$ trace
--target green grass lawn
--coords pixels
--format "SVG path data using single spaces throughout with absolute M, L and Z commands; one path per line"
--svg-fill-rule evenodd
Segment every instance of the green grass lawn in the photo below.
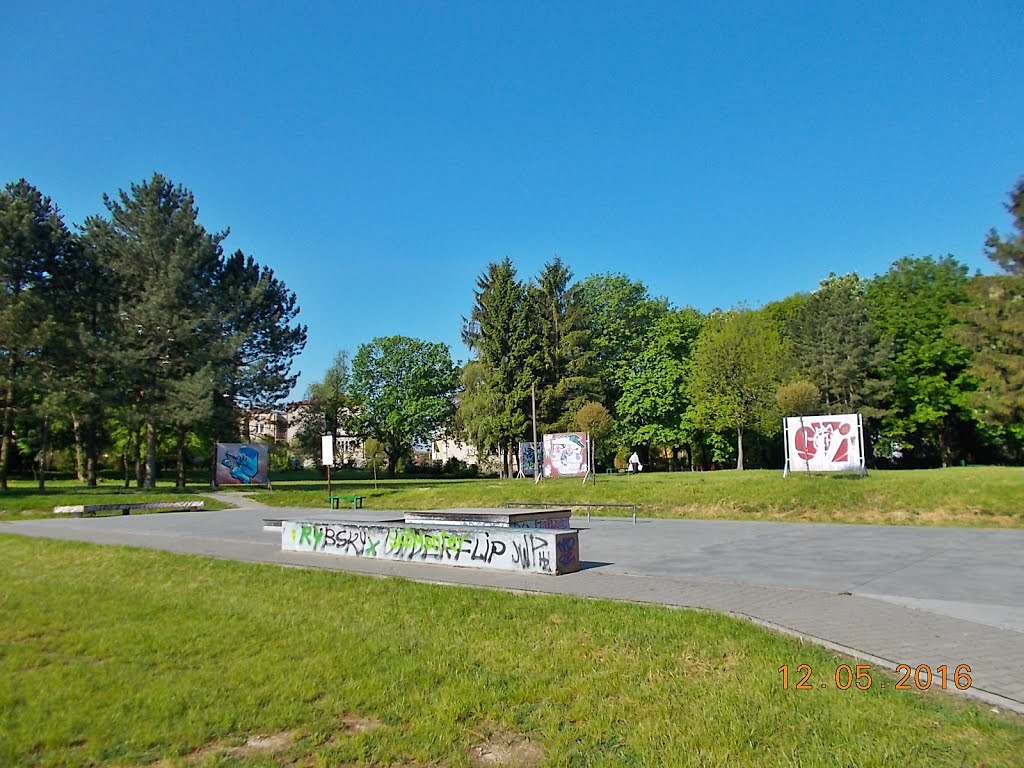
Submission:
M 361 472 L 335 472 L 333 486 L 334 493 L 364 495 L 366 509 L 419 509 L 465 507 L 498 507 L 510 502 L 638 504 L 640 516 L 653 517 L 995 527 L 1024 528 L 1024 468 L 968 467 L 939 470 L 877 471 L 865 478 L 843 475 L 798 475 L 784 479 L 778 471 L 757 470 L 696 473 L 646 473 L 638 475 L 600 475 L 595 484 L 566 479 L 547 480 L 535 485 L 532 480 L 442 479 L 403 476 L 374 482 Z M 93 490 L 71 481 L 49 482 L 47 492 L 40 494 L 32 481 L 16 481 L 9 492 L 0 494 L 0 521 L 50 516 L 56 505 L 120 502 L 130 495 L 132 501 L 204 499 L 208 510 L 225 506 L 207 496 L 209 484 L 198 481 L 179 491 L 166 481 L 154 492 L 124 488 L 110 481 Z M 224 491 L 240 491 L 271 506 L 327 508 L 327 481 L 313 473 L 283 473 L 273 478 L 273 490 L 225 486 Z M 629 515 L 629 509 L 593 509 L 594 514 Z
M 0 493 L 0 522 L 14 520 L 53 517 L 52 511 L 55 506 L 94 504 L 114 504 L 124 502 L 147 502 L 203 500 L 205 509 L 222 509 L 228 506 L 202 494 L 209 491 L 209 484 L 191 483 L 184 489 L 175 489 L 172 482 L 161 482 L 155 491 L 122 487 L 119 483 L 107 481 L 92 489 L 75 481 L 48 481 L 46 491 L 40 492 L 35 481 L 12 480 L 8 491 Z M 140 510 L 132 514 L 146 513 Z
M 0 766 L 341 766 L 466 767 L 484 751 L 511 747 L 521 766 L 1019 766 L 1024 749 L 1024 720 L 948 693 L 894 691 L 894 678 L 875 668 L 869 690 L 783 690 L 779 666 L 810 664 L 818 681 L 831 680 L 838 665 L 855 662 L 742 621 L 710 613 L 552 596 L 534 596 L 200 558 L 152 551 L 27 539 L 3 534 L 0 544 Z
M 564 503 L 636 503 L 642 516 L 714 519 L 766 520 L 1002 527 L 1024 527 L 1024 468 L 970 467 L 939 470 L 877 471 L 864 478 L 836 475 L 797 475 L 785 479 L 778 471 L 726 471 L 699 473 L 651 473 L 636 475 L 599 475 L 596 484 L 583 485 L 579 480 L 547 480 L 535 485 L 532 480 L 451 480 L 413 479 L 381 480 L 375 491 L 373 481 L 342 476 L 333 483 L 334 492 L 365 495 L 367 508 L 410 509 L 500 506 L 509 501 Z M 252 497 L 276 506 L 326 507 L 326 483 L 320 478 L 293 480 L 286 474 L 274 479 L 274 491 L 256 490 Z M 595 513 L 627 515 L 629 510 L 605 509 Z

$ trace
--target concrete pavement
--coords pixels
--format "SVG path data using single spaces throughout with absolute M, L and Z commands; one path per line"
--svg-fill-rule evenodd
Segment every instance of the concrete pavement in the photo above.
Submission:
M 280 551 L 280 533 L 262 531 L 262 517 L 368 520 L 394 519 L 402 512 L 362 510 L 347 512 L 265 508 L 235 494 L 225 496 L 242 507 L 216 512 L 170 513 L 121 517 L 39 520 L 0 524 L 0 533 L 138 546 L 243 560 L 344 570 L 438 582 L 626 600 L 725 611 L 834 648 L 892 670 L 899 664 L 938 666 L 970 665 L 973 684 L 967 694 L 1024 714 L 1024 531 L 1012 530 L 676 520 L 640 520 L 638 525 L 619 518 L 572 519 L 579 529 L 583 571 L 556 577 Z

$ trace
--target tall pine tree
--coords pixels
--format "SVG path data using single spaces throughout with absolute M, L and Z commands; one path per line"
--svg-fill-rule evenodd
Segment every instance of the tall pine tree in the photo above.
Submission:
M 583 404 L 595 397 L 599 390 L 599 383 L 593 375 L 592 354 L 590 347 L 590 330 L 587 323 L 586 309 L 578 285 L 572 285 L 572 270 L 557 256 L 545 265 L 539 276 L 528 288 L 528 296 L 538 344 L 538 363 L 537 408 L 538 428 L 541 432 L 568 430 L 575 414 Z
M 515 268 L 507 256 L 503 261 L 489 264 L 485 273 L 478 278 L 474 305 L 469 318 L 464 318 L 463 340 L 486 369 L 484 380 L 497 411 L 490 422 L 501 454 L 502 476 L 511 475 L 510 457 L 517 442 L 525 437 L 529 421 L 527 417 L 531 386 L 535 383 L 540 366 L 540 353 L 538 339 L 525 286 L 517 280 Z
M 891 352 L 890 340 L 882 339 L 869 314 L 865 297 L 866 283 L 855 273 L 841 276 L 830 275 L 799 305 L 789 323 L 788 332 L 793 344 L 794 360 L 798 375 L 815 384 L 819 392 L 823 408 L 829 413 L 860 412 L 869 417 L 882 415 L 885 401 L 891 386 L 879 375 Z
M 157 432 L 162 426 L 173 427 L 180 447 L 188 429 L 212 417 L 223 362 L 231 357 L 231 340 L 223 335 L 215 290 L 222 266 L 221 242 L 227 233 L 210 234 L 199 222 L 193 193 L 156 173 L 148 182 L 131 185 L 129 192 L 121 191 L 117 200 L 104 196 L 110 219 L 92 217 L 86 221 L 86 236 L 111 274 L 117 290 L 118 347 L 114 353 L 121 376 L 120 404 L 129 426 L 141 426 L 145 432 L 145 488 L 155 488 L 157 469 Z
M 25 179 L 7 185 L 0 194 L 0 430 L 0 490 L 7 490 L 9 468 L 14 447 L 14 425 L 16 419 L 49 419 L 59 363 L 54 359 L 57 328 L 54 277 L 64 271 L 66 262 L 73 257 L 74 240 L 53 203 Z
M 1002 274 L 991 276 L 976 276 L 968 285 L 969 302 L 963 305 L 960 318 L 965 322 L 958 336 L 976 352 L 971 369 L 980 382 L 979 390 L 972 395 L 972 400 L 985 420 L 1000 425 L 1021 425 L 1024 420 L 1024 177 L 1011 192 L 1007 209 L 1013 218 L 1015 233 L 1004 238 L 992 229 L 986 241 L 986 255 L 1002 269 Z M 1024 438 L 1024 427 L 1017 430 Z

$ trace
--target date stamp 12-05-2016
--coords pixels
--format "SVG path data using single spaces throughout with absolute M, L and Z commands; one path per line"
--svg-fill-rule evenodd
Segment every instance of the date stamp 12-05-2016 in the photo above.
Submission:
M 776 670 L 781 674 L 782 689 L 808 690 L 834 688 L 841 690 L 868 690 L 874 688 L 900 690 L 926 690 L 933 688 L 967 690 L 972 686 L 971 667 L 965 663 L 952 668 L 945 664 L 933 668 L 924 664 L 915 667 L 907 664 L 897 665 L 896 672 L 898 679 L 894 684 L 888 676 L 873 677 L 871 665 L 859 664 L 855 665 L 841 664 L 833 670 L 814 670 L 809 664 L 798 664 L 791 673 L 790 664 L 784 664 Z

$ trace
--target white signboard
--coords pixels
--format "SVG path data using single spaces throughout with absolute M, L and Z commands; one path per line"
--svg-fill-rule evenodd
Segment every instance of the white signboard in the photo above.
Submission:
M 862 473 L 866 471 L 862 421 L 859 414 L 789 417 L 784 420 L 784 427 L 786 454 L 786 466 L 784 474 L 799 471 L 810 472 L 855 471 Z
M 332 435 L 324 435 L 322 438 L 322 466 L 334 466 L 334 440 Z

